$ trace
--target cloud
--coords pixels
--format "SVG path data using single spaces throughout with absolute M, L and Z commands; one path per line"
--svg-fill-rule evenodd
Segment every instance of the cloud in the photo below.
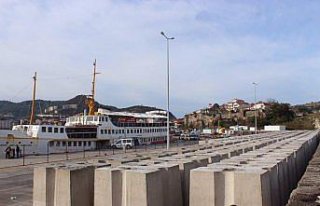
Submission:
M 264 100 L 270 98 L 296 103 L 319 100 L 319 96 L 315 89 L 320 86 L 316 78 L 319 74 L 319 44 L 318 37 L 320 33 L 317 23 L 320 16 L 318 12 L 320 5 L 317 1 L 295 1 L 270 1 L 266 2 L 254 1 L 108 1 L 101 0 L 39 1 L 30 0 L 21 1 L 0 1 L 0 70 L 2 79 L 0 83 L 0 97 L 16 101 L 30 99 L 33 72 L 38 71 L 39 79 L 38 99 L 67 99 L 77 94 L 90 93 L 92 64 L 95 57 L 100 74 L 97 79 L 97 100 L 103 103 L 118 106 L 128 106 L 134 104 L 150 105 L 166 108 L 166 43 L 159 31 L 165 31 L 168 35 L 177 38 L 170 45 L 171 109 L 178 116 L 204 106 L 211 102 L 222 103 L 236 97 L 252 101 L 253 97 L 252 81 L 258 82 L 258 98 Z

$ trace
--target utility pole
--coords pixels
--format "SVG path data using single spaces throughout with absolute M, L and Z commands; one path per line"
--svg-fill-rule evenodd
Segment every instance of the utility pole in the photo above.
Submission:
M 256 106 L 257 102 L 256 97 L 256 88 L 258 84 L 254 82 L 252 83 L 254 86 L 254 98 L 255 106 L 254 104 L 255 108 L 255 133 L 256 135 L 258 131 L 257 130 L 257 110 Z

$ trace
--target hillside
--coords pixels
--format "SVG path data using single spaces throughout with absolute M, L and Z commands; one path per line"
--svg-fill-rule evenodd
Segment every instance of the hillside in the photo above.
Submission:
M 36 100 L 36 114 L 46 114 L 64 116 L 69 116 L 81 113 L 87 108 L 86 103 L 86 95 L 78 95 L 66 101 Z M 0 101 L 0 118 L 12 118 L 16 120 L 25 119 L 29 117 L 31 105 L 31 101 L 25 101 L 16 103 L 8 101 Z M 96 101 L 96 107 L 106 109 L 113 111 L 125 111 L 130 112 L 143 113 L 148 111 L 159 110 L 163 110 L 158 108 L 140 105 L 137 105 L 124 108 L 118 108 L 114 106 L 102 104 Z M 174 115 L 170 114 L 170 117 L 175 119 Z

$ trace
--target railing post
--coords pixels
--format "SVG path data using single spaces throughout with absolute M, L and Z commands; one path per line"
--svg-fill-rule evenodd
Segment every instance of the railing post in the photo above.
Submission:
M 25 145 L 23 145 L 23 166 L 25 166 Z
M 66 155 L 66 160 L 70 159 L 68 157 L 68 141 L 66 141 L 66 153 L 65 151 Z
M 49 143 L 51 142 L 48 142 L 47 145 L 47 164 L 49 161 Z
M 85 160 L 85 151 L 84 142 L 82 142 L 83 148 L 83 157 Z

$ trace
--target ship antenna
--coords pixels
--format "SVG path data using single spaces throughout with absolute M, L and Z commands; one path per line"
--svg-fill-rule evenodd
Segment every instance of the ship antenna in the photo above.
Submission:
M 29 124 L 32 125 L 34 121 L 35 105 L 36 89 L 37 76 L 37 72 L 36 71 L 33 77 L 33 89 L 32 104 L 31 109 L 30 120 Z
M 96 75 L 101 73 L 96 72 L 96 60 L 95 58 L 93 65 L 94 66 L 92 85 L 92 91 L 91 91 L 92 93 L 89 98 L 88 100 L 89 114 L 90 115 L 94 115 L 95 109 L 95 91 Z

